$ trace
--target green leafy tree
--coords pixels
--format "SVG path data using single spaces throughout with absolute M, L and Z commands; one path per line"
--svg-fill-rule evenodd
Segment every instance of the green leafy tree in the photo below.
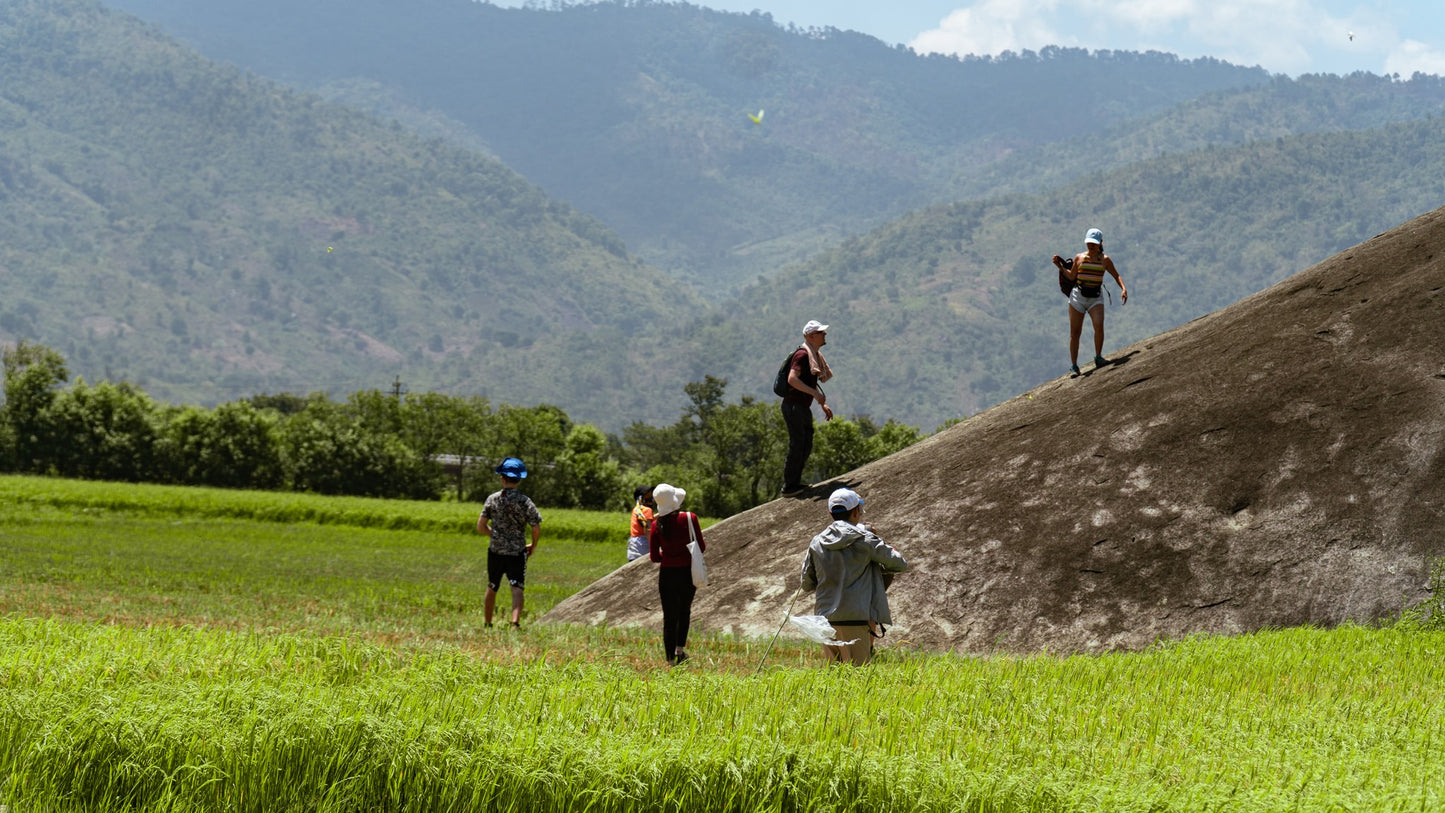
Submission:
M 814 481 L 826 480 L 848 472 L 874 459 L 862 428 L 857 422 L 844 418 L 835 418 L 831 421 L 821 422 L 816 426 L 813 450 L 808 462 L 808 468 Z
M 368 432 L 345 408 L 325 400 L 313 400 L 305 410 L 288 418 L 282 426 L 281 445 L 287 480 L 293 489 L 318 493 L 400 498 L 434 499 L 440 491 L 440 473 L 436 465 L 410 449 L 397 436 Z
M 407 394 L 401 409 L 401 438 L 412 449 L 430 458 L 448 456 L 455 461 L 450 463 L 457 497 L 462 498 L 468 472 L 478 470 L 491 471 L 488 461 L 497 456 L 499 424 L 486 398 L 465 398 L 435 393 Z
M 154 402 L 143 392 L 129 384 L 105 382 L 92 386 L 80 378 L 71 389 L 59 394 L 50 408 L 50 421 L 57 436 L 65 440 L 55 448 L 51 459 L 53 471 L 63 476 L 82 478 L 139 482 L 160 480 L 156 464 L 156 451 L 158 410 Z
M 48 469 L 65 438 L 55 430 L 51 409 L 56 399 L 58 387 L 69 379 L 69 371 L 61 354 L 46 346 L 22 341 L 14 348 L 5 350 L 3 355 L 5 404 L 3 416 L 13 469 L 23 472 L 42 472 Z
M 874 434 L 867 438 L 870 459 L 881 459 L 910 446 L 922 439 L 923 435 L 919 429 L 890 419 Z
M 750 508 L 770 499 L 781 485 L 783 465 L 787 447 L 786 428 L 780 412 L 774 405 L 758 402 L 750 396 L 744 396 L 739 403 L 725 405 L 713 411 L 704 429 L 703 435 L 712 452 L 713 474 L 718 486 L 710 507 L 716 515 L 726 515 Z
M 496 443 L 490 465 L 480 466 L 467 477 L 468 498 L 478 502 L 498 487 L 493 468 L 503 457 L 514 456 L 523 459 L 529 471 L 523 489 L 538 505 L 566 505 L 565 487 L 555 471 L 556 463 L 566 446 L 566 439 L 573 423 L 560 408 L 549 405 L 527 408 L 504 405 L 493 415 Z
M 171 482 L 231 488 L 276 489 L 283 484 L 284 478 L 275 412 L 257 408 L 247 401 L 224 403 L 211 412 L 194 406 L 171 411 L 160 432 L 159 450 L 164 478 Z
M 630 502 L 630 495 L 625 492 L 623 471 L 619 462 L 609 456 L 606 436 L 592 425 L 575 425 L 567 435 L 564 450 L 556 462 L 556 473 L 563 496 L 559 504 L 593 510 L 612 509 L 626 510 Z

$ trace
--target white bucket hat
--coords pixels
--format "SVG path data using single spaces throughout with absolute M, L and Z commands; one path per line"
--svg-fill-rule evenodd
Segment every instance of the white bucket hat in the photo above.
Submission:
M 664 483 L 656 486 L 653 490 L 653 496 L 660 516 L 672 513 L 678 510 L 686 496 L 686 490 Z

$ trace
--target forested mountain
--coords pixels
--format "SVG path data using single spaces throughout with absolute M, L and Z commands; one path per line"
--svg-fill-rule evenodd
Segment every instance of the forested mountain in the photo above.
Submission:
M 721 319 L 691 326 L 687 350 L 672 355 L 736 383 L 741 392 L 766 394 L 774 368 L 807 318 L 831 323 L 829 360 L 837 376 L 828 391 L 835 410 L 901 418 L 930 429 L 944 421 L 965 416 L 1067 372 L 1067 311 L 1049 257 L 1081 251 L 1084 230 L 1098 225 L 1131 293 L 1129 304 L 1121 307 L 1116 286 L 1107 309 L 1107 353 L 1239 300 L 1346 248 L 1445 203 L 1445 116 L 1368 131 L 1306 135 L 1164 157 L 1085 178 L 1049 193 L 952 204 L 914 213 L 743 292 Z M 1082 360 L 1091 354 L 1091 332 L 1084 328 Z
M 1080 177 L 1164 155 L 1186 153 L 1214 146 L 1228 146 L 1310 133 L 1362 130 L 1439 115 L 1445 108 L 1445 77 L 1418 74 L 1404 81 L 1357 72 L 1345 77 L 1308 75 L 1295 79 L 1274 76 L 1268 83 L 1230 91 L 1211 92 L 1157 114 L 1121 120 L 1096 130 L 1069 123 L 1075 134 L 1068 139 L 1022 150 L 969 175 L 959 197 L 991 196 L 1012 191 L 1030 192 L 1058 186 Z
M 522 405 L 550 403 L 605 429 L 673 423 L 685 403 L 684 384 L 710 375 L 730 380 L 729 396 L 767 394 L 777 358 L 807 318 L 833 322 L 834 400 L 841 411 L 933 429 L 1066 370 L 1064 306 L 1047 257 L 1077 250 L 1085 227 L 1099 225 L 1132 290 L 1129 307 L 1109 309 L 1110 349 L 1197 317 L 1442 203 L 1442 83 L 1430 77 L 1398 82 L 1370 76 L 1278 78 L 1209 61 L 1057 50 L 987 61 L 923 58 L 852 33 L 781 31 L 764 16 L 725 15 L 685 5 L 604 3 L 555 11 L 507 10 L 459 1 L 195 5 L 191 21 L 241 62 L 290 59 L 290 79 L 402 117 L 395 125 L 205 59 L 150 28 L 88 0 L 0 0 L 0 342 L 30 339 L 58 349 L 81 376 L 132 380 L 160 399 L 210 404 L 259 392 L 382 389 L 398 375 L 407 386 Z M 491 155 L 581 189 L 572 203 L 615 202 L 618 229 L 644 228 L 652 256 L 711 256 L 721 269 L 810 249 L 810 259 L 722 296 L 718 278 L 694 288 L 638 260 L 605 224 L 549 197 Z M 864 233 L 852 229 L 952 188 L 960 194 Z M 166 0 L 122 0 L 177 10 Z
M 908 210 L 961 198 L 971 176 L 1011 152 L 1166 109 L 1210 91 L 1265 83 L 1264 71 L 1156 53 L 1089 53 L 1075 48 L 963 61 L 893 48 L 865 35 L 834 30 L 783 30 L 764 14 L 726 14 L 683 3 L 619 2 L 561 5 L 558 10 L 504 9 L 468 0 L 110 0 L 112 4 L 157 22 L 211 56 L 312 89 L 408 116 L 424 111 L 469 129 L 513 168 L 559 197 L 606 221 L 646 260 L 716 296 Z
M 343 392 L 386 385 L 401 374 L 413 388 L 467 383 L 467 390 L 519 402 L 532 393 L 510 393 L 500 379 L 542 346 L 577 342 L 576 336 L 625 336 L 660 318 L 673 304 L 695 302 L 688 292 L 630 256 L 619 238 L 595 220 L 549 197 L 494 159 L 435 140 L 426 141 L 390 124 L 212 62 L 139 22 L 88 0 L 0 1 L 0 266 L 5 294 L 0 300 L 0 339 L 34 339 L 61 350 L 86 378 L 127 378 L 161 398 L 212 403 L 266 390 Z

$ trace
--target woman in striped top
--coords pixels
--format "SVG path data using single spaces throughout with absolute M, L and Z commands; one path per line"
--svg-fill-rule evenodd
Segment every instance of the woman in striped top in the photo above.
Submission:
M 1127 303 L 1128 291 L 1112 261 L 1102 248 L 1102 231 L 1093 227 L 1085 233 L 1086 251 L 1075 256 L 1070 273 L 1075 286 L 1069 297 L 1071 374 L 1080 374 L 1077 361 L 1080 338 L 1085 314 L 1090 316 L 1093 326 L 1095 353 L 1094 361 L 1096 369 L 1108 363 L 1102 354 L 1104 340 L 1104 307 L 1102 299 L 1102 285 L 1106 273 L 1112 276 L 1121 289 L 1121 303 Z

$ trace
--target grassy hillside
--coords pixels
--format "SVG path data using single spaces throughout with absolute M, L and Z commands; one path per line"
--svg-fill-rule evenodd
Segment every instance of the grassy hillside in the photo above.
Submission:
M 597 331 L 633 333 L 691 295 L 629 256 L 620 239 L 595 220 L 551 199 L 493 158 L 412 135 L 401 128 L 206 60 L 143 24 L 84 0 L 0 4 L 0 260 L 8 289 L 0 305 L 0 339 L 30 338 L 58 348 L 86 378 L 128 378 L 162 399 L 212 402 L 267 390 L 339 390 L 383 387 L 401 373 L 413 388 L 461 380 L 501 401 L 529 400 L 498 378 L 531 347 Z
M 953 200 L 961 178 L 1015 150 L 1068 137 L 1057 121 L 1068 113 L 1084 128 L 1156 112 L 1205 92 L 1264 82 L 1265 72 L 1207 60 L 1184 61 L 1165 54 L 1089 53 L 1074 48 L 967 61 L 915 54 L 859 34 L 834 30 L 783 30 L 766 15 L 725 14 L 683 3 L 586 3 L 554 10 L 504 9 L 464 0 L 414 2 L 310 0 L 192 3 L 181 0 L 113 0 L 114 5 L 156 21 L 214 57 L 358 102 L 357 80 L 376 84 L 378 107 L 392 111 L 398 98 L 468 127 L 511 166 L 549 191 L 606 221 L 640 256 L 717 295 L 911 208 Z M 747 116 L 765 110 L 761 126 Z

